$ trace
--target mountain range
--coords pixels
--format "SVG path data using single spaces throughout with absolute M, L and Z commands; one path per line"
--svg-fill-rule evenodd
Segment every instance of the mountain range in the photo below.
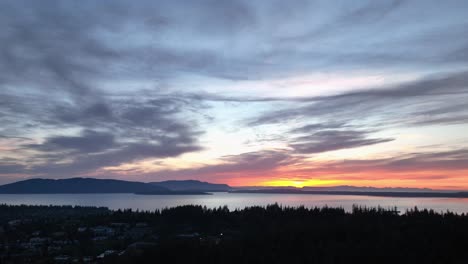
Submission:
M 106 179 L 84 178 L 52 179 L 46 179 L 36 178 L 3 185 L 0 186 L 0 193 L 7 194 L 36 194 L 59 193 L 131 193 L 153 195 L 190 194 L 207 194 L 210 192 L 235 192 L 276 193 L 343 194 L 362 194 L 367 193 L 375 195 L 382 195 L 391 194 L 400 196 L 403 193 L 409 193 L 413 195 L 429 195 L 432 193 L 440 194 L 455 193 L 455 191 L 445 190 L 435 190 L 424 188 L 386 188 L 343 186 L 321 187 L 309 187 L 297 188 L 288 186 L 282 187 L 269 187 L 261 186 L 239 187 L 232 187 L 226 184 L 217 184 L 193 180 L 172 180 L 146 183 L 130 181 Z
M 193 191 L 214 192 L 226 192 L 232 190 L 233 188 L 226 184 L 216 184 L 205 182 L 194 180 L 167 180 L 169 181 L 155 182 L 149 182 L 153 185 L 169 189 L 175 191 Z
M 208 194 L 205 192 L 228 191 L 232 188 L 225 184 L 214 184 L 192 180 L 184 181 L 169 181 L 148 183 L 107 179 L 84 178 L 54 179 L 44 179 L 39 178 L 20 181 L 0 186 L 0 193 L 7 194 L 30 194 L 65 193 L 127 193 L 164 195 L 179 194 Z
M 315 187 L 309 186 L 300 187 L 288 186 L 244 186 L 232 188 L 238 191 L 270 191 L 285 191 L 289 190 L 293 192 L 311 192 L 315 191 L 324 192 L 394 192 L 417 193 L 428 193 L 432 192 L 441 193 L 447 193 L 458 192 L 454 190 L 438 190 L 427 188 L 418 188 L 396 187 L 380 187 L 358 186 L 340 185 L 342 186 Z
M 453 192 L 449 190 L 435 190 L 427 188 L 416 188 L 394 187 L 385 187 L 381 188 L 373 187 L 362 187 L 343 185 L 343 186 L 321 187 L 303 187 L 302 190 L 307 191 L 354 191 L 363 192 Z
M 170 193 L 170 190 L 166 188 L 145 183 L 128 181 L 105 179 L 83 178 L 78 178 L 60 179 L 56 180 L 52 179 L 30 179 L 0 186 L 0 193 L 20 194 L 31 193 L 41 194 L 52 193 L 130 193 L 145 192 Z

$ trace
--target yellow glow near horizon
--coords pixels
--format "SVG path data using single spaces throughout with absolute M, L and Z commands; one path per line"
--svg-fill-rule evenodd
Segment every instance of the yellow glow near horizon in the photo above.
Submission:
M 309 187 L 316 186 L 320 186 L 338 184 L 342 182 L 343 181 L 337 180 L 330 180 L 312 179 L 308 179 L 306 180 L 279 180 L 267 181 L 263 183 L 262 184 L 262 185 L 269 186 L 279 186 L 277 187 L 284 186 L 290 186 L 299 188 L 306 187 L 311 186 Z

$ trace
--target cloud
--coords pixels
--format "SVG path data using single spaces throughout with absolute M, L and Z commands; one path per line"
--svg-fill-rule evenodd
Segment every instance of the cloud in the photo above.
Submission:
M 399 1 L 376 3 L 372 1 L 333 4 L 324 2 L 292 1 L 285 4 L 278 1 L 253 3 L 241 0 L 222 2 L 210 0 L 183 4 L 168 1 L 146 1 L 135 3 L 116 1 L 104 4 L 81 0 L 79 4 L 50 1 L 40 4 L 26 1 L 4 2 L 0 6 L 2 21 L 5 28 L 0 34 L 2 52 L 0 56 L 0 83 L 24 87 L 35 86 L 61 93 L 70 93 L 76 100 L 94 91 L 96 82 L 111 78 L 119 80 L 123 79 L 164 81 L 187 73 L 236 80 L 247 80 L 289 76 L 314 71 L 378 67 L 382 68 L 409 67 L 425 68 L 429 64 L 451 64 L 459 62 L 460 58 L 453 58 L 453 53 L 467 46 L 467 41 L 457 36 L 466 34 L 466 20 L 459 3 L 449 3 L 435 8 L 424 3 L 425 14 L 418 13 L 422 4 Z M 450 15 L 450 19 L 439 14 L 445 12 Z M 413 19 L 415 14 L 420 14 L 417 22 Z M 413 33 L 417 27 L 419 34 Z M 456 34 L 446 34 L 455 30 Z
M 66 123 L 75 123 L 96 122 L 105 121 L 109 119 L 113 118 L 113 113 L 109 106 L 106 102 L 102 101 L 103 102 L 94 102 L 90 104 L 84 105 L 79 105 L 78 107 L 68 104 L 60 105 L 56 105 L 52 110 L 54 113 L 54 120 L 57 120 L 57 122 Z
M 312 135 L 297 137 L 292 140 L 294 142 L 289 145 L 296 152 L 304 154 L 318 153 L 336 150 L 353 148 L 377 144 L 395 140 L 390 138 L 384 138 L 380 139 L 374 138 L 367 138 L 367 132 L 346 130 L 342 131 L 338 130 L 326 130 L 313 133 Z
M 167 178 L 185 179 L 195 177 L 210 181 L 221 182 L 234 182 L 242 184 L 243 180 L 257 180 L 294 179 L 298 180 L 314 178 L 328 180 L 355 181 L 382 181 L 386 182 L 412 180 L 437 180 L 446 181 L 462 177 L 468 170 L 468 149 L 457 149 L 453 150 L 426 152 L 408 154 L 396 157 L 377 159 L 333 161 L 326 161 L 314 162 L 284 150 L 248 153 L 227 157 L 224 164 L 208 165 L 198 168 L 164 171 L 145 174 L 147 180 L 163 180 Z M 428 182 L 418 186 L 426 186 Z
M 318 123 L 308 124 L 291 130 L 290 133 L 308 133 L 326 129 L 338 129 L 347 127 L 346 123 L 339 123 L 327 122 L 325 123 Z
M 6 174 L 16 174 L 25 173 L 26 169 L 26 168 L 24 165 L 12 163 L 2 162 L 0 162 L 0 175 Z
M 14 171 L 30 175 L 63 176 L 72 175 L 80 175 L 94 172 L 108 166 L 117 166 L 121 164 L 151 158 L 155 159 L 171 157 L 176 157 L 184 153 L 200 151 L 204 148 L 198 143 L 198 137 L 203 133 L 198 129 L 196 120 L 187 117 L 183 118 L 179 115 L 191 107 L 197 108 L 198 102 L 192 104 L 184 99 L 175 99 L 161 97 L 118 100 L 106 100 L 101 103 L 84 103 L 80 105 L 51 100 L 46 104 L 31 105 L 26 110 L 11 114 L 17 119 L 16 127 L 11 125 L 9 129 L 25 135 L 28 130 L 45 132 L 46 136 L 41 144 L 21 141 L 9 137 L 5 138 L 16 150 L 2 154 L 14 158 L 7 164 L 2 164 L 2 171 L 10 173 Z M 22 121 L 26 123 L 33 119 L 37 126 L 25 127 L 18 126 Z M 10 98 L 12 102 L 22 102 L 21 98 Z M 13 153 L 22 153 L 20 157 Z M 0 106 L 0 109 L 9 110 Z
M 91 153 L 81 154 L 67 157 L 72 159 L 71 162 L 47 162 L 37 165 L 31 166 L 24 172 L 37 175 L 57 176 L 61 176 L 92 173 L 104 167 L 111 166 L 117 166 L 126 163 L 130 163 L 138 160 L 142 160 L 148 158 L 158 158 L 175 157 L 183 153 L 202 150 L 200 146 L 181 144 L 177 142 L 168 141 L 161 143 L 123 143 L 114 149 L 101 153 Z
M 269 175 L 271 176 L 276 169 L 283 166 L 289 166 L 297 162 L 299 158 L 291 156 L 286 150 L 265 150 L 263 151 L 243 153 L 238 155 L 233 155 L 222 157 L 219 164 L 203 166 L 199 168 L 184 169 L 178 170 L 165 170 L 147 174 L 146 177 L 151 180 L 157 179 L 162 180 L 168 178 L 194 178 L 192 177 L 203 178 L 209 180 L 218 180 L 221 178 L 248 178 L 254 175 Z
M 20 1 L 0 1 L 0 116 L 2 143 L 8 150 L 1 153 L 3 171 L 13 173 L 62 175 L 89 173 L 103 168 L 150 158 L 160 159 L 208 149 L 200 139 L 206 130 L 238 126 L 235 119 L 251 117 L 248 124 L 236 129 L 246 131 L 266 124 L 285 125 L 281 141 L 294 150 L 259 151 L 221 158 L 222 164 L 198 171 L 199 175 L 227 171 L 271 171 L 283 166 L 295 164 L 299 155 L 371 145 L 392 140 L 373 136 L 371 131 L 379 131 L 391 126 L 415 126 L 439 124 L 467 124 L 468 76 L 466 69 L 466 53 L 468 41 L 460 36 L 467 35 L 466 3 L 448 2 L 443 4 L 412 1 L 371 1 L 331 3 L 327 1 L 219 1 L 207 0 L 179 3 L 172 1 L 115 1 L 104 3 L 92 1 L 66 2 L 51 0 L 42 2 Z M 274 97 L 249 86 L 251 81 L 265 82 L 317 73 L 349 74 L 357 72 L 367 73 L 370 69 L 388 74 L 404 72 L 415 76 L 442 71 L 449 73 L 386 87 L 378 87 L 330 96 L 288 98 Z M 224 102 L 234 102 L 242 113 L 242 117 L 226 114 Z M 209 86 L 217 86 L 217 82 L 237 85 L 215 94 L 210 92 Z M 30 140 L 12 139 L 12 135 Z M 281 138 L 267 134 L 264 138 Z M 201 126 L 206 117 L 211 121 Z
M 385 180 L 389 181 L 393 180 L 416 179 L 430 179 L 434 177 L 441 179 L 463 178 L 468 169 L 468 150 L 463 148 L 452 150 L 428 151 L 416 153 L 403 154 L 399 156 L 377 159 L 355 160 L 351 159 L 339 161 L 331 161 L 320 164 L 315 164 L 314 168 L 293 168 L 292 174 L 302 175 L 306 178 L 311 175 L 320 175 L 324 174 L 331 179 L 354 180 Z
M 414 171 L 437 170 L 464 170 L 468 169 L 468 149 L 459 149 L 457 150 L 443 151 L 437 152 L 419 153 L 409 154 L 402 157 L 385 160 L 384 164 L 380 167 L 390 170 L 397 171 L 403 170 L 407 171 L 410 170 Z
M 117 140 L 113 134 L 106 132 L 99 132 L 86 130 L 81 132 L 81 136 L 55 136 L 47 138 L 42 144 L 28 144 L 22 145 L 23 150 L 34 151 L 39 153 L 28 156 L 29 163 L 25 163 L 18 159 L 12 158 L 0 163 L 0 174 L 4 174 L 19 173 L 33 175 L 60 176 L 81 175 L 97 171 L 105 167 L 114 166 L 150 158 L 158 158 L 175 157 L 187 152 L 201 151 L 202 147 L 198 146 L 195 141 L 186 135 L 172 136 L 163 136 L 147 141 L 136 141 L 130 138 L 121 139 Z
M 374 117 L 385 119 L 385 123 L 397 123 L 401 125 L 420 125 L 426 123 L 437 123 L 438 119 L 442 124 L 447 121 L 463 123 L 466 119 L 465 113 L 468 109 L 464 102 L 468 97 L 468 72 L 457 72 L 443 75 L 431 76 L 415 81 L 401 83 L 390 87 L 377 87 L 373 89 L 360 90 L 332 96 L 315 97 L 309 98 L 309 102 L 305 101 L 297 102 L 291 107 L 267 112 L 247 122 L 252 126 L 273 123 L 281 123 L 293 119 L 307 119 L 308 117 L 330 119 L 339 124 L 348 124 L 354 122 L 361 122 Z M 450 120 L 446 119 L 449 114 Z M 379 123 L 374 121 L 377 126 Z
M 49 152 L 68 152 L 93 153 L 98 152 L 109 149 L 115 146 L 115 138 L 113 134 L 100 132 L 90 130 L 86 130 L 82 131 L 80 136 L 56 136 L 47 138 L 45 142 L 41 144 L 34 144 L 24 145 L 25 148 L 35 149 L 40 151 Z

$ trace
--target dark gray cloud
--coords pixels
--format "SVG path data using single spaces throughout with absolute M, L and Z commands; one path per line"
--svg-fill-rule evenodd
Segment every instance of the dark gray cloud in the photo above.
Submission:
M 30 138 L 17 136 L 13 136 L 1 135 L 0 133 L 0 140 L 3 139 L 13 139 L 17 140 L 26 141 L 31 140 Z
M 468 170 L 468 149 L 458 149 L 456 150 L 424 153 L 414 153 L 406 155 L 403 157 L 395 158 L 387 160 L 382 167 L 389 169 L 387 170 L 400 171 L 411 170 L 415 171 L 432 170 Z
M 200 107 L 200 102 L 193 102 L 189 99 L 179 99 L 163 97 L 143 98 L 106 99 L 101 102 L 89 102 L 78 103 L 52 99 L 45 103 L 33 103 L 27 106 L 22 96 L 14 96 L 4 100 L 10 100 L 2 109 L 6 112 L 5 118 L 12 119 L 16 121 L 10 125 L 8 135 L 15 134 L 26 134 L 30 131 L 45 131 L 46 135 L 42 143 L 32 143 L 28 141 L 4 137 L 11 144 L 18 146 L 16 150 L 6 154 L 22 154 L 1 165 L 1 174 L 21 173 L 31 175 L 55 176 L 60 177 L 92 173 L 104 167 L 113 166 L 149 158 L 158 158 L 175 157 L 187 152 L 200 151 L 203 147 L 199 145 L 198 138 L 202 132 L 198 127 L 195 118 L 187 117 L 183 118 L 179 115 L 190 109 Z M 10 110 L 9 105 L 15 106 L 15 111 Z
M 296 152 L 304 154 L 318 153 L 336 150 L 353 148 L 377 144 L 395 140 L 390 138 L 368 138 L 368 132 L 345 130 L 326 130 L 314 133 L 310 135 L 293 138 L 292 142 L 289 146 Z
M 114 117 L 111 109 L 106 103 L 102 102 L 97 102 L 89 105 L 82 105 L 75 107 L 69 104 L 67 105 L 58 105 L 51 109 L 55 115 L 54 121 L 55 120 L 60 123 L 78 123 L 94 122 L 105 121 Z
M 235 172 L 252 170 L 257 171 L 265 171 L 270 170 L 281 165 L 288 165 L 294 163 L 295 161 L 294 157 L 289 156 L 287 152 L 279 150 L 272 150 L 270 151 L 264 151 L 244 153 L 239 155 L 235 155 L 227 156 L 223 158 L 224 161 L 231 164 L 224 165 L 220 165 L 220 167 L 214 167 L 218 170 Z
M 35 149 L 40 151 L 49 152 L 73 152 L 90 153 L 99 152 L 110 149 L 115 147 L 115 136 L 109 133 L 93 131 L 89 130 L 84 130 L 80 136 L 57 136 L 46 138 L 45 142 L 41 144 L 34 144 L 24 145 L 25 148 Z
M 135 3 L 120 1 L 105 4 L 92 1 L 81 1 L 77 3 L 48 0 L 40 3 L 32 1 L 3 1 L 0 6 L 2 30 L 0 34 L 1 47 L 0 60 L 0 82 L 24 87 L 38 86 L 61 93 L 67 92 L 79 97 L 96 90 L 95 83 L 106 78 L 160 80 L 188 73 L 231 79 L 249 80 L 291 75 L 318 70 L 367 68 L 371 66 L 390 68 L 399 67 L 425 67 L 429 64 L 460 63 L 460 57 L 452 58 L 454 53 L 467 46 L 468 41 L 457 36 L 466 34 L 467 21 L 463 16 L 468 6 L 456 1 L 449 1 L 441 5 L 437 3 L 390 1 L 382 3 L 371 1 L 333 4 L 325 2 L 292 1 L 285 4 L 278 1 L 253 3 L 249 1 L 200 1 L 181 4 L 170 1 L 146 1 Z M 439 15 L 445 11 L 450 13 L 450 18 Z M 420 15 L 419 10 L 424 7 L 426 12 Z M 415 14 L 419 14 L 418 22 L 413 19 Z
M 5 174 L 20 174 L 25 173 L 26 169 L 26 166 L 12 162 L 13 163 L 4 162 L 0 161 L 0 175 Z
M 359 173 L 367 173 L 371 172 L 370 177 L 377 179 L 385 179 L 389 176 L 384 172 L 391 173 L 408 173 L 408 178 L 413 179 L 419 177 L 422 179 L 436 175 L 437 177 L 442 178 L 449 179 L 453 177 L 461 177 L 455 172 L 468 170 L 468 149 L 455 149 L 451 150 L 431 151 L 405 154 L 401 156 L 381 159 L 357 160 L 348 160 L 331 162 L 306 171 L 309 173 L 330 173 L 330 175 L 351 174 L 357 174 L 356 179 L 359 179 Z M 414 172 L 427 172 L 418 174 L 421 176 L 410 175 Z M 404 180 L 407 177 L 403 175 L 401 176 Z
M 154 2 L 150 1 L 133 4 L 123 1 L 115 1 L 106 4 L 87 1 L 77 3 L 54 1 L 49 0 L 39 4 L 32 1 L 2 2 L 0 7 L 1 21 L 4 28 L 0 34 L 1 47 L 0 60 L 0 83 L 25 87 L 36 87 L 72 96 L 76 100 L 96 90 L 95 82 L 108 78 L 121 79 L 158 79 L 174 75 L 181 71 L 207 72 L 207 67 L 215 63 L 217 59 L 213 52 L 195 48 L 191 50 L 186 47 L 180 48 L 158 44 L 158 37 L 172 39 L 172 28 L 179 28 L 182 35 L 194 34 L 187 30 L 187 24 L 204 30 L 206 35 L 236 31 L 249 21 L 248 12 L 240 2 L 228 2 L 208 1 L 199 4 L 187 3 L 182 6 L 172 5 L 167 1 Z M 137 39 L 141 35 L 151 35 L 154 40 L 148 41 Z M 133 40 L 128 38 L 128 32 L 136 35 Z M 173 45 L 180 41 L 174 39 Z
M 72 162 L 54 162 L 54 156 L 46 158 L 52 162 L 44 162 L 39 165 L 30 166 L 22 172 L 35 175 L 62 176 L 75 175 L 79 174 L 92 173 L 104 167 L 113 166 L 117 166 L 123 163 L 129 163 L 147 158 L 159 158 L 174 157 L 187 152 L 200 151 L 201 147 L 194 145 L 180 143 L 175 140 L 167 140 L 161 143 L 121 143 L 113 149 L 100 153 L 86 153 L 66 157 Z
M 28 158 L 31 163 L 22 164 L 21 160 L 15 159 L 9 159 L 8 162 L 1 162 L 0 167 L 0 174 L 20 173 L 32 175 L 61 176 L 79 175 L 87 173 L 92 173 L 104 167 L 111 166 L 117 166 L 123 163 L 128 163 L 149 158 L 158 158 L 175 157 L 187 152 L 200 151 L 201 147 L 197 145 L 195 140 L 188 135 L 162 136 L 158 137 L 157 140 L 149 139 L 146 141 L 137 141 L 130 137 L 117 140 L 115 136 L 108 132 L 100 132 L 85 130 L 78 136 L 56 136 L 47 138 L 43 144 L 35 144 L 21 145 L 25 149 L 39 152 Z
M 346 123 L 339 123 L 328 122 L 324 123 L 316 123 L 305 125 L 301 127 L 297 128 L 291 130 L 290 133 L 309 133 L 327 129 L 336 129 L 345 128 L 347 127 Z

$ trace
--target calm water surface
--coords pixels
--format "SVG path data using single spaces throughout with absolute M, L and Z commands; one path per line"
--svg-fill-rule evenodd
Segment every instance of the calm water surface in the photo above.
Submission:
M 195 204 L 210 207 L 217 207 L 226 205 L 231 209 L 241 208 L 258 205 L 262 206 L 274 203 L 290 206 L 322 207 L 326 205 L 332 207 L 342 207 L 346 210 L 350 211 L 354 204 L 371 207 L 375 207 L 380 206 L 386 208 L 396 206 L 399 210 L 403 211 L 408 208 L 415 208 L 413 207 L 432 209 L 436 211 L 450 211 L 460 213 L 468 213 L 468 198 L 404 198 L 359 196 L 325 195 L 285 194 L 261 194 L 231 193 L 215 193 L 212 195 L 146 195 L 124 194 L 0 194 L 0 203 L 14 205 L 24 204 L 31 205 L 70 205 L 93 206 L 103 206 L 113 209 L 128 209 L 151 210 L 182 205 Z

